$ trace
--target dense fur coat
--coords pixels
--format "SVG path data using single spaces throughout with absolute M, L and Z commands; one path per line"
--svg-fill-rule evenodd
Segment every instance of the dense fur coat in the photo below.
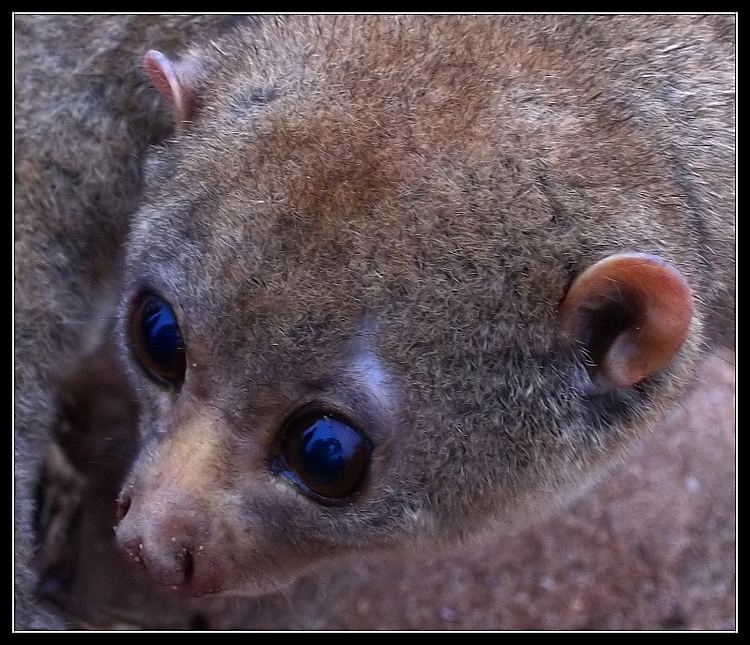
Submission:
M 132 502 L 117 535 L 166 586 L 176 580 L 177 547 L 194 551 L 195 592 L 270 590 L 326 556 L 356 549 L 412 546 L 515 525 L 553 506 L 611 462 L 683 392 L 705 350 L 734 336 L 734 21 L 725 17 L 372 17 L 295 17 L 252 20 L 133 18 L 18 18 L 16 29 L 16 460 L 17 624 L 34 627 L 48 620 L 28 603 L 31 494 L 41 448 L 54 421 L 54 382 L 90 340 L 92 311 L 117 318 L 116 333 L 141 405 L 142 448 L 124 488 Z M 559 307 L 576 276 L 602 258 L 626 251 L 663 257 L 685 277 L 695 300 L 687 339 L 669 365 L 631 387 L 588 395 L 586 355 L 560 334 Z M 316 400 L 358 419 L 375 446 L 364 486 L 352 503 L 320 506 L 280 480 L 267 467 L 285 417 L 295 408 Z M 154 387 L 130 358 L 129 318 L 135 293 L 147 285 L 172 305 L 185 337 L 189 368 L 178 393 Z M 164 105 L 146 85 L 136 56 L 153 47 L 166 51 L 197 43 L 174 60 L 187 94 L 187 120 L 171 134 Z M 92 49 L 65 50 L 53 37 L 74 38 Z M 145 186 L 141 195 L 141 154 L 157 141 L 145 164 Z M 125 244 L 124 270 L 111 262 Z

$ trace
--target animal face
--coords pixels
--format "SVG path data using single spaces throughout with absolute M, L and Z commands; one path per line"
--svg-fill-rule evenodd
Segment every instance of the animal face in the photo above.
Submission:
M 597 299 L 575 296 L 569 327 L 561 323 L 561 306 L 578 276 L 601 259 L 621 252 L 655 253 L 683 261 L 669 225 L 671 183 L 645 132 L 621 122 L 602 96 L 615 62 L 579 57 L 559 34 L 576 31 L 572 22 L 527 21 L 435 18 L 326 20 L 322 16 L 236 32 L 213 49 L 195 51 L 177 68 L 152 55 L 148 64 L 184 123 L 174 139 L 155 151 L 146 168 L 146 197 L 131 230 L 119 336 L 142 402 L 142 447 L 121 496 L 120 543 L 163 584 L 196 593 L 269 590 L 325 558 L 355 550 L 402 547 L 459 538 L 491 526 L 508 528 L 556 504 L 611 461 L 675 396 L 696 355 L 701 318 L 692 318 L 689 287 L 679 278 L 667 309 L 681 312 L 680 339 L 657 367 L 649 363 L 644 375 L 596 391 L 593 375 L 619 337 L 627 360 L 638 352 L 637 329 L 662 326 L 644 313 L 674 271 L 664 268 L 635 287 L 630 267 L 607 275 Z

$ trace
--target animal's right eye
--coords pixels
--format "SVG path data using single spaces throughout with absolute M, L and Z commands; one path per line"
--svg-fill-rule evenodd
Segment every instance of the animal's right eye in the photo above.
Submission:
M 185 350 L 182 335 L 173 309 L 160 297 L 150 292 L 146 292 L 138 296 L 131 311 L 128 329 L 129 342 L 135 358 L 150 378 L 159 384 L 177 388 L 183 381 L 186 367 Z

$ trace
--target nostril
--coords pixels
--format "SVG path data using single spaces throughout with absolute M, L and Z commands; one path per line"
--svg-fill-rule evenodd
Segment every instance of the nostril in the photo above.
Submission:
M 193 575 L 194 565 L 193 556 L 191 552 L 187 547 L 184 547 L 176 557 L 183 574 L 182 584 L 189 583 L 191 580 Z
M 131 505 L 132 499 L 127 493 L 121 493 L 116 502 L 116 517 L 119 523 L 126 515 Z

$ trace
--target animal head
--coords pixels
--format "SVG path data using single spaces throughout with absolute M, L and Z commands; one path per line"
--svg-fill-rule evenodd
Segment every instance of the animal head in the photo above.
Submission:
M 572 54 L 561 39 L 542 42 L 552 23 L 473 18 L 302 17 L 239 30 L 174 62 L 155 51 L 147 53 L 144 68 L 174 110 L 177 132 L 147 160 L 145 199 L 130 232 L 119 338 L 141 401 L 141 450 L 121 495 L 118 541 L 164 585 L 199 593 L 268 591 L 325 558 L 348 552 L 454 540 L 487 528 L 507 528 L 555 505 L 618 456 L 675 398 L 690 374 L 701 345 L 702 322 L 689 282 L 693 252 L 675 225 L 674 186 L 649 138 L 602 98 L 608 62 Z M 575 28 L 563 20 L 557 33 Z

